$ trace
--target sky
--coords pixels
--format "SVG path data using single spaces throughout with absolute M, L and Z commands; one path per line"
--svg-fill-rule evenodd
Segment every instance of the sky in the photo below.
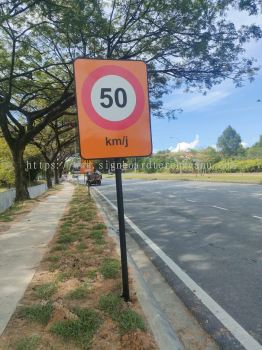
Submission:
M 209 146 L 215 146 L 218 138 L 229 124 L 240 134 L 244 146 L 250 146 L 258 141 L 259 137 L 262 133 L 262 40 L 256 42 L 252 42 L 246 45 L 247 55 L 256 59 L 261 69 L 255 78 L 255 82 L 249 83 L 247 80 L 242 88 L 235 88 L 231 81 L 226 81 L 210 90 L 205 96 L 199 93 L 186 93 L 181 90 L 175 90 L 164 99 L 164 108 L 182 108 L 183 112 L 177 115 L 178 119 L 173 121 L 152 118 L 152 129 L 153 149 L 155 153 L 160 150 L 169 149 L 172 151 L 184 150 L 187 148 L 196 148 L 200 149 Z M 258 16 L 249 16 L 245 13 L 240 13 L 233 10 L 230 14 L 231 19 L 237 27 L 243 24 L 247 24 L 254 23 L 262 25 L 262 15 Z M 261 102 L 257 102 L 260 98 Z

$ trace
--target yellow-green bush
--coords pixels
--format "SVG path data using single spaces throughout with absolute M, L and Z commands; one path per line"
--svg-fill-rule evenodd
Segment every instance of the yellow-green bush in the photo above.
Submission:
M 223 160 L 213 165 L 211 169 L 212 172 L 219 172 L 224 173 L 224 172 L 228 173 L 245 172 L 262 172 L 262 159 L 258 159 L 234 160 L 227 159 L 229 160 Z

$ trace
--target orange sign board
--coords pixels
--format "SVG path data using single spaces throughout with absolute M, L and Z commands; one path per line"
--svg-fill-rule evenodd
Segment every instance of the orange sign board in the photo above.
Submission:
M 120 158 L 138 156 L 149 156 L 152 152 L 151 131 L 148 94 L 147 71 L 145 62 L 139 61 L 103 60 L 87 59 L 75 59 L 74 68 L 79 127 L 81 157 L 85 159 Z
M 92 160 L 83 159 L 81 158 L 80 174 L 85 174 L 89 172 L 93 172 L 94 170 L 94 164 Z

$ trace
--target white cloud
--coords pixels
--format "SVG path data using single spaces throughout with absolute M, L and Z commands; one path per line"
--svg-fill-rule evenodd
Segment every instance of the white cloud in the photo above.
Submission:
M 245 148 L 249 147 L 249 144 L 248 143 L 243 141 L 242 143 L 241 141 L 241 145 L 244 147 L 242 148 Z
M 170 151 L 175 153 L 178 152 L 185 151 L 189 151 L 191 149 L 195 149 L 196 147 L 199 143 L 200 142 L 199 135 L 196 135 L 195 140 L 191 142 L 182 142 L 178 143 L 175 147 L 171 146 L 169 149 Z
M 213 91 L 208 91 L 206 95 L 198 93 L 194 93 L 190 92 L 191 93 L 180 91 L 175 91 L 170 95 L 166 99 L 165 104 L 165 108 L 174 108 L 174 104 L 176 108 L 181 108 L 185 113 L 190 112 L 202 110 L 212 106 L 212 108 L 222 100 L 227 98 L 234 90 L 233 84 L 227 81 L 223 83 L 218 87 L 211 90 Z
M 189 112 L 201 109 L 212 104 L 214 104 L 230 95 L 230 92 L 225 89 L 221 88 L 223 89 L 218 89 L 208 93 L 205 95 L 197 95 L 193 96 L 185 102 L 185 105 L 184 110 Z

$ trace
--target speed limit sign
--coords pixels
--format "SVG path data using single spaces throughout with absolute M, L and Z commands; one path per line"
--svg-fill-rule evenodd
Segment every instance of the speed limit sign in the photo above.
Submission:
M 149 107 L 148 96 L 147 73 L 145 62 L 138 61 L 104 60 L 82 59 L 76 59 L 74 63 L 78 116 L 79 122 L 80 144 L 81 156 L 86 159 L 115 158 L 150 155 L 152 151 Z

